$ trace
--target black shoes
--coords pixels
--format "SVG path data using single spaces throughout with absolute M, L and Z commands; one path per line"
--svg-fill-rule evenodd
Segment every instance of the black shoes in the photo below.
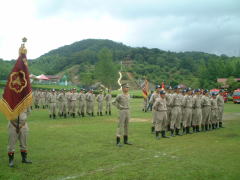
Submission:
M 159 141 L 160 137 L 159 133 L 161 133 L 159 131 L 154 132 L 156 133 L 156 139 L 158 139 Z
M 128 136 L 124 135 L 124 144 L 130 145 L 134 145 L 132 143 L 128 142 Z
M 28 160 L 27 159 L 27 152 L 21 152 L 22 159 L 22 163 L 31 164 L 32 162 Z
M 155 130 L 155 127 L 153 125 L 151 128 L 151 133 L 153 134 Z
M 174 129 L 169 130 L 171 131 L 171 136 L 174 137 L 175 136 L 174 133 Z
M 9 161 L 9 167 L 14 167 L 14 153 L 8 153 Z
M 116 144 L 118 147 L 122 147 L 122 144 L 120 142 L 120 137 L 117 137 L 116 140 Z
M 163 138 L 168 138 L 170 137 L 166 136 L 166 132 L 165 131 L 161 131 L 162 137 Z
M 176 133 L 174 133 L 178 136 L 183 136 L 179 133 L 179 129 L 176 129 Z

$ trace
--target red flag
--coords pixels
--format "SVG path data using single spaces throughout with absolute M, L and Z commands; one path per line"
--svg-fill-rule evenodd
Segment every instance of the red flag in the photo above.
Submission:
M 29 73 L 28 68 L 26 55 L 27 51 L 24 46 L 24 44 L 23 43 L 21 47 L 19 50 L 19 57 L 8 78 L 8 79 L 4 92 L 2 99 L 0 101 L 0 111 L 3 112 L 8 120 L 13 120 L 17 118 L 20 114 L 21 113 L 32 104 L 32 91 L 29 77 Z
M 149 82 L 148 84 L 147 78 L 144 82 L 143 86 L 142 84 L 142 89 L 143 97 L 146 99 L 148 96 L 149 86 Z
M 165 88 L 164 81 L 162 81 L 162 85 L 160 86 L 162 86 L 162 90 L 166 89 Z

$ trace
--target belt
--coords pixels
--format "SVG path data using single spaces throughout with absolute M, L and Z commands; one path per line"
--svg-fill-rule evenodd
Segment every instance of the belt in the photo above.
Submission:
M 19 129 L 20 129 L 25 126 L 26 122 L 25 122 L 21 125 L 19 125 Z M 10 122 L 16 129 L 17 127 L 18 126 L 11 121 Z

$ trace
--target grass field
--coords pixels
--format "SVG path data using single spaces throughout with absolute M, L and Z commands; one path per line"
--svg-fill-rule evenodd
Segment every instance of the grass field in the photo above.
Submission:
M 167 139 L 156 140 L 152 134 L 150 134 L 151 112 L 145 113 L 141 111 L 142 99 L 132 99 L 131 102 L 132 121 L 129 129 L 130 133 L 129 137 L 134 146 L 115 147 L 115 138 L 117 115 L 115 107 L 112 116 L 76 118 L 49 120 L 47 110 L 34 110 L 29 118 L 28 123 L 30 128 L 29 137 L 29 157 L 34 163 L 30 165 L 22 164 L 18 147 L 16 147 L 15 164 L 15 168 L 8 168 L 7 145 L 7 120 L 0 113 L 0 180 L 67 180 L 71 179 L 98 180 L 160 180 L 158 179 L 184 180 L 188 179 L 195 180 L 211 179 L 222 180 L 236 180 L 240 179 L 240 157 L 239 153 L 240 145 L 240 105 L 231 104 L 231 103 L 225 105 L 225 128 L 213 131 L 200 133 Z

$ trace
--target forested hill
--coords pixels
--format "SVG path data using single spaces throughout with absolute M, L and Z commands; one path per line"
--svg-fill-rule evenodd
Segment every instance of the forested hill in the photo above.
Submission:
M 64 46 L 49 52 L 30 62 L 29 63 L 31 73 L 36 74 L 44 73 L 49 74 L 59 74 L 61 75 L 66 74 L 72 80 L 76 79 L 82 84 L 90 84 L 96 82 L 95 64 L 98 62 L 98 53 L 102 48 L 106 48 L 110 50 L 113 56 L 113 60 L 118 68 L 120 68 L 120 61 L 127 60 L 132 63 L 128 66 L 124 66 L 123 70 L 129 72 L 136 79 L 141 79 L 145 76 L 155 83 L 158 83 L 165 79 L 167 84 L 173 85 L 178 83 L 182 83 L 194 87 L 198 87 L 209 88 L 217 86 L 216 79 L 222 77 L 240 77 L 240 57 L 229 57 L 224 55 L 220 56 L 199 52 L 182 52 L 178 53 L 160 50 L 156 48 L 152 49 L 144 48 L 135 48 L 127 46 L 123 44 L 108 40 L 87 39 L 82 41 L 76 42 L 70 45 Z M 0 60 L 0 79 L 6 78 L 7 77 L 6 73 L 9 72 L 9 63 Z M 3 66 L 6 67 L 3 74 L 1 70 Z

